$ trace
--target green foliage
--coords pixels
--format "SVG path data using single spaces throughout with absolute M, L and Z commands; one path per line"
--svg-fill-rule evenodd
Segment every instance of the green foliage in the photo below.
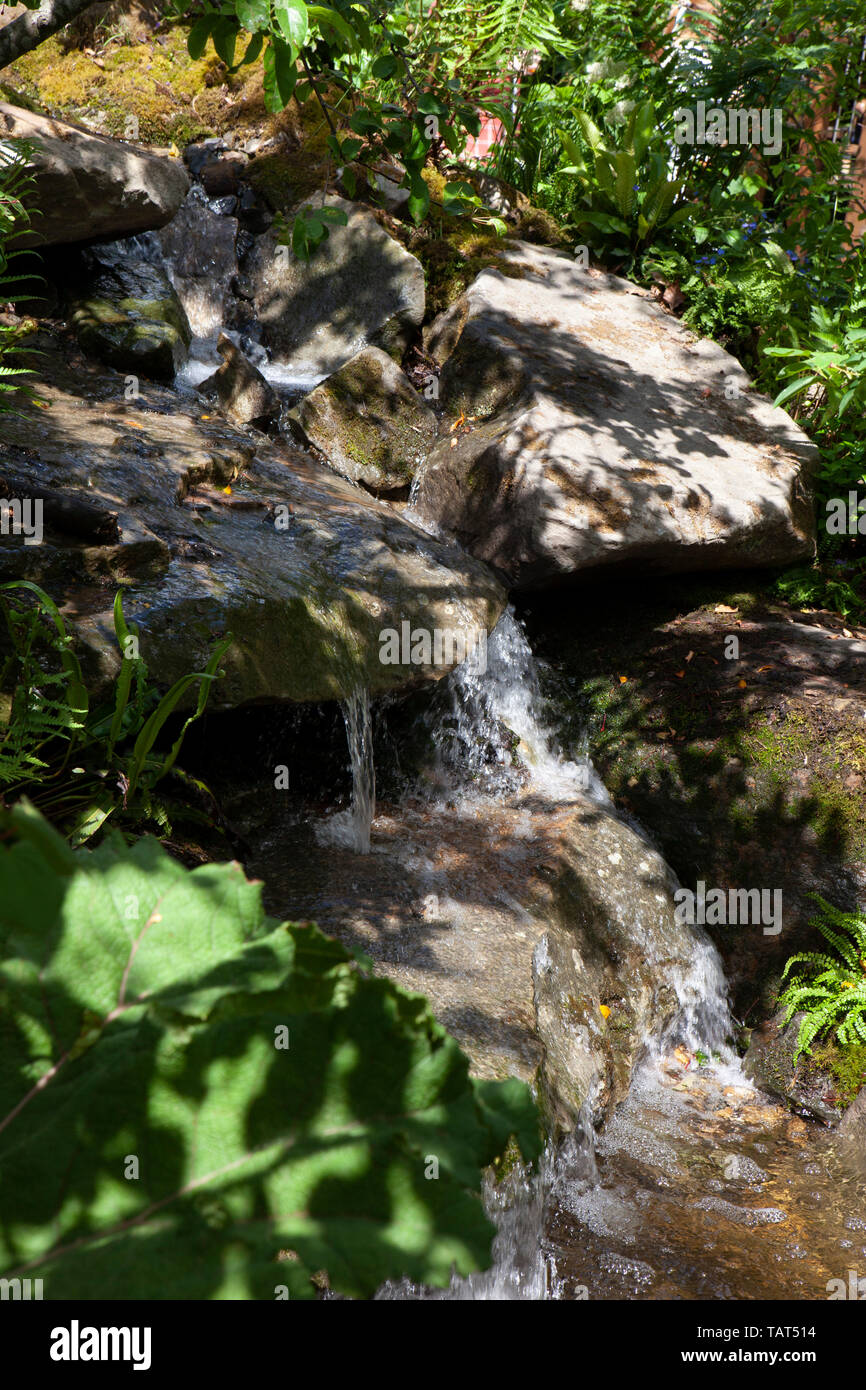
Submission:
M 317 1296 L 313 1276 L 325 1272 L 335 1292 L 369 1298 L 382 1280 L 403 1276 L 437 1285 L 488 1264 L 493 1230 L 480 1201 L 482 1169 L 504 1153 L 513 1134 L 527 1160 L 539 1153 L 538 1118 L 527 1087 L 517 1082 L 474 1082 L 458 1044 L 434 1021 L 426 1001 L 366 972 L 343 948 L 310 925 L 278 924 L 261 910 L 261 885 L 248 882 L 236 863 L 184 869 L 149 837 L 128 848 L 116 834 L 94 851 L 72 851 L 34 810 L 20 804 L 10 815 L 0 853 L 0 992 L 4 1065 L 0 1086 L 0 1273 L 44 1278 L 46 1298 L 232 1299 Z
M 770 345 L 764 349 L 767 356 L 781 359 L 778 375 L 783 387 L 775 399 L 776 406 L 788 401 L 795 415 L 804 414 L 825 426 L 836 423 L 851 407 L 861 412 L 866 401 L 866 328 L 821 305 L 814 305 L 811 311 L 809 329 L 803 340 L 794 325 L 788 325 L 787 332 L 793 346 Z
M 549 0 L 484 4 L 471 13 L 451 7 L 446 15 L 413 2 L 382 8 L 371 0 L 336 0 L 330 5 L 307 5 L 304 0 L 208 0 L 189 31 L 189 52 L 193 58 L 202 56 L 209 39 L 231 72 L 263 57 L 265 106 L 273 113 L 280 112 L 294 95 L 301 102 L 316 99 L 328 128 L 327 151 L 353 195 L 362 176 L 372 197 L 376 198 L 375 166 L 397 156 L 403 168 L 402 185 L 409 190 L 408 213 L 417 225 L 427 217 L 432 199 L 421 171 L 461 152 L 468 134 L 479 132 L 479 106 L 497 106 L 478 83 L 482 67 L 489 82 L 509 44 L 552 41 L 557 33 Z M 328 209 L 306 206 L 279 235 L 300 259 L 307 259 L 329 234 Z M 441 210 L 454 216 L 473 211 L 478 201 L 466 200 L 458 181 L 446 184 Z M 180 0 L 174 14 L 188 13 L 191 7 Z
M 83 843 L 99 830 L 110 816 L 121 814 L 133 822 L 153 818 L 167 833 L 171 828 L 168 803 L 155 795 L 156 786 L 174 767 L 188 726 L 203 713 L 210 689 L 232 637 L 216 642 L 205 671 L 180 678 L 163 696 L 147 682 L 147 668 L 138 651 L 138 632 L 126 626 L 120 590 L 114 604 L 115 633 L 122 660 L 112 701 L 93 710 L 63 618 L 51 598 L 29 580 L 0 585 L 0 593 L 31 595 L 35 601 L 23 606 L 0 597 L 12 648 L 0 674 L 0 690 L 12 690 L 4 726 L 0 724 L 0 791 L 7 802 L 25 793 L 68 833 L 74 843 Z M 197 703 L 168 752 L 155 751 L 155 742 L 183 696 L 198 684 Z
M 30 228 L 30 216 L 20 199 L 33 180 L 28 170 L 28 148 L 22 141 L 0 141 L 0 305 L 7 302 L 19 303 L 23 297 L 22 287 L 30 277 L 20 270 L 21 258 L 28 255 L 16 245 Z M 26 379 L 30 374 L 30 369 L 20 364 L 22 341 L 31 328 L 26 322 L 22 325 L 0 324 L 0 414 L 17 413 L 15 401 L 33 395 L 32 387 Z
M 583 110 L 573 112 L 580 136 L 580 144 L 565 129 L 559 133 L 570 164 L 560 172 L 574 176 L 582 188 L 584 211 L 578 211 L 572 224 L 577 236 L 586 235 L 590 245 L 605 247 L 613 257 L 632 260 L 660 234 L 690 216 L 690 208 L 676 205 L 683 192 L 683 180 L 669 177 L 669 157 L 663 143 L 654 106 L 649 101 L 636 106 L 628 118 L 621 141 L 615 146 Z
M 866 1043 L 866 915 L 842 912 L 817 895 L 812 895 L 820 908 L 812 923 L 835 951 L 836 955 L 814 952 L 799 953 L 789 959 L 783 973 L 783 981 L 797 964 L 807 965 L 807 972 L 795 975 L 780 996 L 779 1002 L 786 1009 L 785 1024 L 797 1011 L 806 1010 L 799 1032 L 795 1057 L 811 1053 L 813 1041 L 822 1033 L 832 1033 L 843 1047 Z

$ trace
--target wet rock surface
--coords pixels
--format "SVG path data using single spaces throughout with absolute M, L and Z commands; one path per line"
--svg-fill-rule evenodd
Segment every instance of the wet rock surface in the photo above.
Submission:
M 805 1055 L 795 1059 L 799 1030 L 804 1018 L 802 1013 L 795 1014 L 786 1026 L 784 1010 L 752 1033 L 749 1048 L 743 1062 L 745 1072 L 764 1090 L 783 1099 L 795 1113 L 817 1119 L 830 1126 L 838 1125 L 840 1117 L 838 1098 L 832 1077 L 818 1068 Z
M 855 1170 L 839 1158 L 834 1139 L 771 1102 L 740 1076 L 685 1058 L 682 1063 L 664 1058 L 644 1071 L 600 1139 L 596 1159 L 589 1170 L 566 1157 L 548 1195 L 543 1242 L 551 1266 L 555 1297 L 597 1300 L 756 1299 L 824 1300 L 866 1256 L 866 1223 L 861 1215 L 866 1189 Z
M 539 1082 L 551 1132 L 562 1134 L 574 1128 L 581 1110 L 590 1123 L 600 1123 L 624 1097 L 647 1036 L 659 1036 L 688 999 L 677 988 L 702 950 L 700 936 L 673 923 L 672 880 L 661 859 L 626 826 L 590 799 L 557 804 L 530 792 L 503 803 L 461 801 L 445 807 L 418 800 L 380 807 L 372 826 L 371 854 L 362 856 L 340 844 L 340 821 L 317 820 L 307 811 L 256 828 L 250 869 L 265 879 L 269 908 L 275 915 L 308 918 L 370 958 L 376 969 L 406 988 L 427 995 L 438 1018 L 460 1042 L 479 1077 L 515 1076 Z M 242 823 L 247 812 L 240 801 L 234 808 Z
M 203 394 L 214 392 L 227 416 L 237 424 L 251 424 L 260 429 L 264 429 L 276 420 L 280 411 L 279 399 L 264 377 L 224 333 L 217 340 L 217 350 L 223 361 L 215 373 L 199 385 L 198 390 Z
M 45 405 L 29 417 L 9 419 L 5 425 L 4 460 L 10 471 L 114 517 L 119 535 L 115 545 L 92 546 L 49 526 L 41 544 L 26 546 L 20 538 L 2 537 L 0 563 L 5 577 L 30 577 L 52 589 L 81 647 L 89 677 L 100 689 L 119 667 L 111 614 L 116 586 L 124 584 L 126 619 L 137 624 L 151 679 L 166 684 L 203 667 L 214 639 L 231 630 L 235 639 L 210 700 L 219 708 L 257 699 L 301 701 L 337 698 L 358 687 L 381 691 L 440 677 L 449 666 L 447 651 L 437 665 L 414 662 L 382 664 L 381 629 L 410 627 L 456 631 L 494 625 L 505 597 L 485 567 L 404 522 L 396 513 L 300 451 L 239 430 L 201 410 L 200 402 L 152 384 L 134 401 L 124 400 L 125 378 L 64 357 L 45 339 L 40 389 Z
M 73 253 L 67 271 L 66 293 L 73 327 L 83 351 L 117 370 L 171 383 L 186 359 L 192 332 L 186 313 L 164 269 L 141 258 L 140 249 L 125 240 Z
M 90 133 L 87 129 L 0 102 L 0 128 L 4 135 L 32 142 L 35 183 L 25 200 L 35 210 L 30 244 L 49 245 L 117 238 L 160 227 L 170 221 L 183 201 L 190 184 L 181 162 L 161 157 L 129 143 Z
M 419 515 L 453 533 L 466 548 L 501 571 L 512 587 L 537 589 L 584 570 L 630 565 L 644 572 L 782 565 L 813 554 L 814 530 L 807 488 L 817 451 L 789 416 L 752 391 L 741 365 L 720 347 L 689 332 L 634 284 L 594 269 L 582 270 L 563 253 L 515 241 L 502 259 L 510 274 L 486 269 L 431 329 L 426 346 L 443 365 L 440 381 L 443 409 L 470 422 L 455 446 L 446 438 L 434 449 L 420 478 L 416 505 Z

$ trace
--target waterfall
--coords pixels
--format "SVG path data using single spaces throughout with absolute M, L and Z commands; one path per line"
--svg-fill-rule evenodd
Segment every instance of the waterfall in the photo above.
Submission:
M 500 795 L 528 782 L 529 789 L 560 803 L 586 797 L 610 807 L 610 798 L 584 750 L 575 761 L 564 758 L 546 716 L 537 665 L 524 631 L 512 608 L 508 607 L 487 642 L 487 670 L 481 671 L 475 663 L 463 663 L 449 676 L 450 718 L 433 733 L 443 766 L 466 792 L 468 785 L 487 795 Z
M 320 842 L 366 854 L 370 853 L 372 821 L 375 813 L 375 776 L 371 717 L 369 693 L 366 688 L 356 688 L 341 701 L 346 730 L 352 777 L 352 798 L 350 808 L 330 817 L 316 827 L 316 836 Z

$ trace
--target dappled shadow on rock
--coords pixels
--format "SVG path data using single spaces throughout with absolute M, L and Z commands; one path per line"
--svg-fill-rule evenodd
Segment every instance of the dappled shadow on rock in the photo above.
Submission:
M 625 581 L 529 601 L 527 620 L 536 650 L 546 664 L 551 705 L 565 743 L 588 738 L 589 752 L 620 808 L 647 830 L 686 887 L 779 890 L 782 894 L 782 931 L 765 935 L 762 924 L 707 926 L 722 951 L 734 992 L 735 1012 L 751 1026 L 770 1015 L 782 965 L 795 950 L 818 947 L 819 937 L 808 925 L 815 908 L 808 895 L 815 891 L 847 910 L 862 902 L 866 880 L 866 632 L 844 636 L 841 619 L 797 612 L 756 592 L 754 576 L 737 575 L 733 580 L 667 580 L 651 586 Z

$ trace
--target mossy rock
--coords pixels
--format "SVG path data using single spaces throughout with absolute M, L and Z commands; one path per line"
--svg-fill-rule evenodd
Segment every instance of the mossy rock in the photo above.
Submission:
M 370 347 L 360 352 L 307 396 L 290 414 L 303 440 L 317 447 L 335 470 L 379 493 L 405 490 L 429 450 L 437 432 L 437 418 L 389 355 L 382 349 Z
M 235 129 L 249 122 L 261 124 L 266 117 L 263 99 L 261 61 L 235 74 L 230 73 L 209 42 L 203 57 L 193 60 L 186 49 L 188 28 L 179 24 L 144 42 L 126 43 L 120 35 L 107 39 L 101 56 L 64 45 L 58 34 L 17 60 L 6 71 L 10 99 L 21 105 L 31 104 L 50 114 L 88 123 L 104 133 L 149 144 L 165 145 L 173 141 L 180 147 L 197 138 L 221 132 L 229 121 Z
M 80 345 L 85 352 L 119 371 L 139 374 L 153 379 L 171 381 L 179 367 L 185 362 L 190 339 L 188 327 L 181 320 L 176 303 L 169 299 L 156 301 L 124 300 L 114 304 L 104 300 L 90 299 L 78 305 L 73 312 L 72 320 Z

